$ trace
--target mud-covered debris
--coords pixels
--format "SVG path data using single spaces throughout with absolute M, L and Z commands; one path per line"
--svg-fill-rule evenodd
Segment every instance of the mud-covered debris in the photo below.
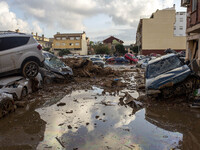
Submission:
M 145 95 L 140 95 L 137 99 L 137 101 L 146 101 L 147 100 L 147 96 Z
M 70 125 L 66 126 L 69 128 L 67 129 L 72 129 L 72 126 Z
M 115 106 L 115 104 L 109 101 L 101 101 L 100 104 L 107 106 Z
M 92 61 L 86 59 L 76 58 L 70 58 L 66 59 L 62 59 L 65 63 L 67 65 L 71 67 L 74 73 L 74 76 L 79 77 L 87 77 L 104 76 L 113 75 L 117 76 L 119 75 L 119 71 L 116 71 L 112 69 L 109 67 L 103 68 L 99 66 L 95 65 L 93 65 Z
M 145 84 L 141 84 L 137 86 L 139 90 L 140 89 L 145 89 Z
M 66 113 L 69 113 L 67 114 L 72 113 L 73 113 L 73 110 L 69 110 L 71 111 L 66 111 Z
M 100 116 L 95 116 L 96 119 L 100 118 L 98 117 Z
M 19 108 L 23 108 L 26 107 L 27 103 L 26 101 L 15 101 L 15 105 Z
M 122 99 L 121 97 L 120 99 L 121 103 L 123 100 L 124 104 L 128 104 L 132 107 L 136 108 L 140 108 L 144 105 L 140 102 L 139 101 L 135 101 L 137 100 L 131 96 L 127 91 Z
M 126 87 L 126 83 L 124 83 L 119 80 L 108 80 L 110 81 L 106 81 L 102 84 L 103 86 L 111 88 L 112 87 Z
M 65 148 L 65 146 L 64 145 L 58 137 L 56 137 L 56 139 L 63 148 Z
M 90 123 L 86 123 L 87 127 L 89 124 Z
M 62 102 L 56 105 L 59 106 L 57 107 L 64 106 L 66 105 L 66 103 L 62 103 Z
M 57 126 L 61 126 L 65 124 L 63 123 L 62 123 Z

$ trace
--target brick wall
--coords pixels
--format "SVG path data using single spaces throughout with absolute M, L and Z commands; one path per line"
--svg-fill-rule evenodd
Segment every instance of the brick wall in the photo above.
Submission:
M 164 51 L 166 50 L 142 50 L 142 55 L 150 55 L 152 53 L 158 54 L 165 55 Z M 184 50 L 174 50 L 177 52 L 186 51 Z

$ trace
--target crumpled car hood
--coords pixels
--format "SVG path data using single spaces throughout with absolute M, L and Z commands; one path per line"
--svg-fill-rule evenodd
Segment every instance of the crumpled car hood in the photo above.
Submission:
M 166 86 L 173 85 L 182 81 L 186 79 L 191 73 L 191 71 L 187 65 L 183 65 L 185 66 L 182 66 L 178 68 L 171 70 L 158 76 L 154 78 L 146 79 L 146 89 L 149 89 L 156 90 L 164 88 Z

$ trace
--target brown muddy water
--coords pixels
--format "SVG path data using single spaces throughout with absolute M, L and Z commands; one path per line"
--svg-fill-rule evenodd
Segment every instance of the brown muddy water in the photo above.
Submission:
M 70 150 L 107 150 L 111 149 L 116 150 L 138 150 L 142 149 L 147 150 L 189 149 L 200 149 L 200 110 L 192 110 L 182 111 L 177 108 L 169 108 L 156 106 L 152 106 L 137 110 L 119 103 L 119 98 L 124 95 L 123 91 L 107 92 L 102 89 L 94 86 L 91 90 L 80 90 L 74 91 L 60 100 L 52 99 L 47 100 L 45 104 L 36 109 L 30 108 L 21 109 L 0 120 L 0 149 L 5 150 L 24 150 L 28 149 L 49 150 L 63 149 Z M 132 92 L 131 95 L 136 98 L 138 97 L 138 92 Z M 57 104 L 61 104 L 63 106 L 57 106 Z

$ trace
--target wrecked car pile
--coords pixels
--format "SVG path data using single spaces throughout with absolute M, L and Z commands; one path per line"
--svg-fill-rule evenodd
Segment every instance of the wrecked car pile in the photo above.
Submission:
M 87 59 L 67 58 L 69 59 L 62 59 L 62 61 L 64 61 L 66 65 L 68 65 L 71 69 L 72 67 L 73 72 L 75 77 L 91 77 L 102 76 L 113 75 L 115 76 L 119 75 L 119 72 L 114 70 L 109 67 L 102 68 L 102 67 L 95 65 L 93 65 L 92 61 L 91 61 Z

